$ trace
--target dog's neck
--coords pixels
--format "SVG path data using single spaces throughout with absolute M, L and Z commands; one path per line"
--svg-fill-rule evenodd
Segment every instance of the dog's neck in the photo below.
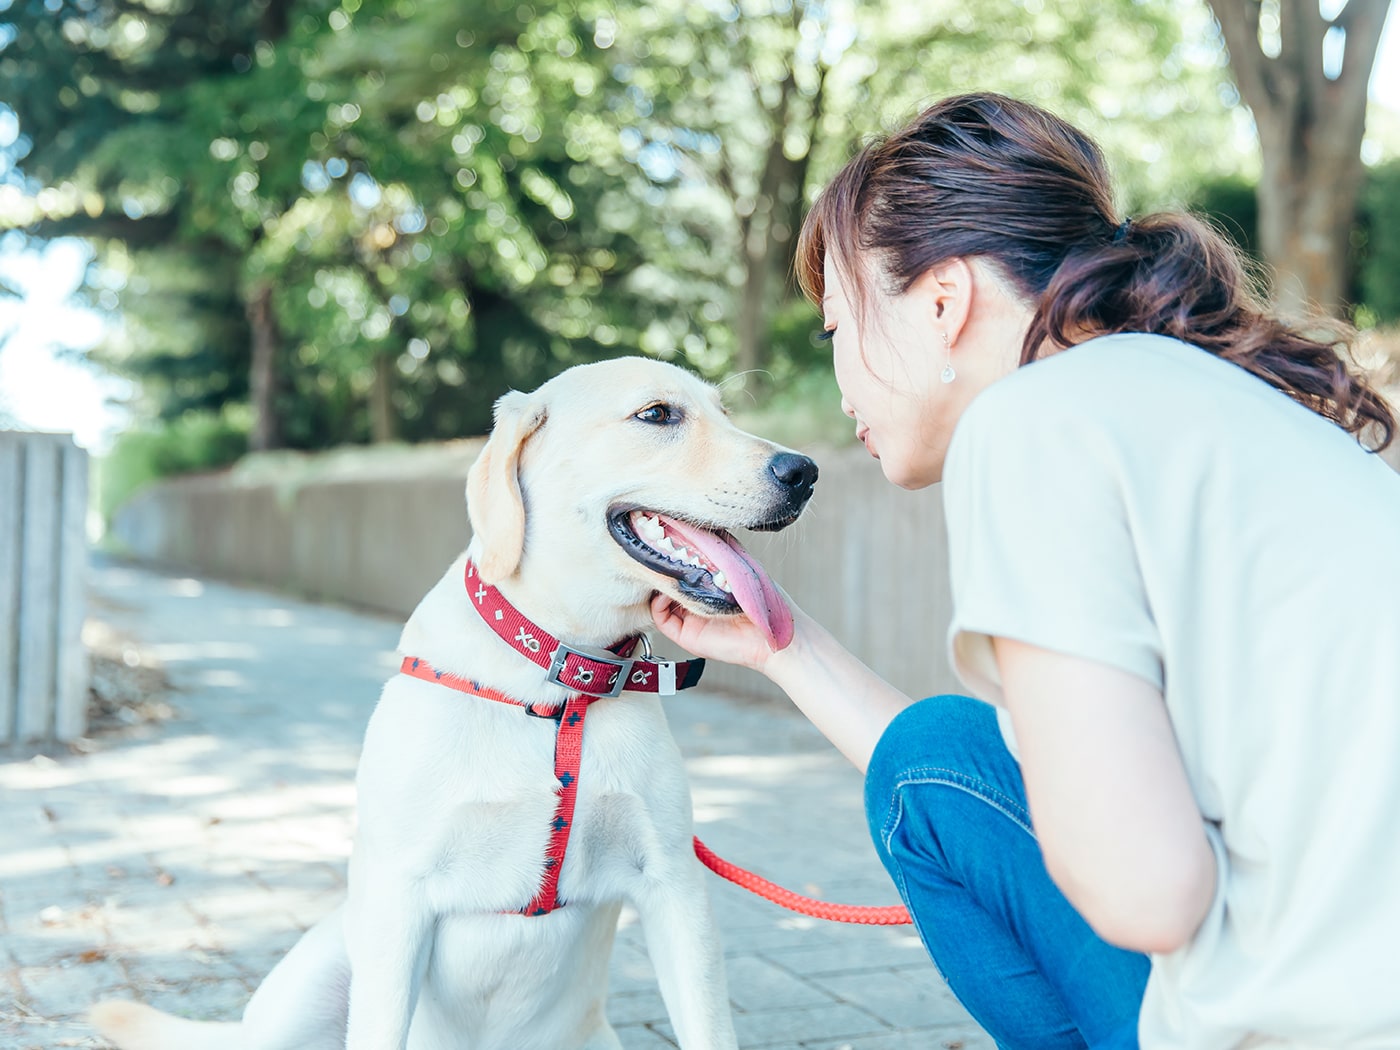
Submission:
M 564 699 L 569 691 L 548 682 L 546 672 L 495 634 L 473 606 L 465 584 L 465 560 L 477 554 L 474 543 L 449 569 L 423 599 L 404 627 L 399 646 L 401 654 L 419 657 L 447 673 L 469 678 L 519 698 L 551 702 Z M 538 557 L 523 561 L 519 571 L 495 585 L 505 599 L 540 629 L 571 645 L 601 648 L 652 626 L 645 595 L 635 583 L 618 580 L 599 588 L 597 567 L 554 562 Z
M 596 563 L 562 552 L 527 550 L 515 574 L 495 584 L 503 597 L 524 616 L 565 643 L 602 647 L 652 628 L 648 605 L 651 592 L 636 580 L 602 571 Z

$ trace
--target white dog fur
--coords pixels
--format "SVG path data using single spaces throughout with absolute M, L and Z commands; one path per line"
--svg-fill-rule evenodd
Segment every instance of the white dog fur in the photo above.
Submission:
M 621 907 L 628 902 L 639 916 L 670 1019 L 682 1050 L 728 1050 L 736 1046 L 721 955 L 702 869 L 693 852 L 691 804 L 682 760 L 655 694 L 629 694 L 592 704 L 587 721 L 573 832 L 560 878 L 561 909 L 537 918 L 517 914 L 539 887 L 558 784 L 554 775 L 555 722 L 400 674 L 390 679 L 368 725 L 357 777 L 358 823 L 344 902 L 303 936 L 254 993 L 240 1023 L 206 1023 L 179 1019 L 137 1003 L 108 1001 L 92 1008 L 93 1025 L 126 1050 L 621 1050 L 604 1012 L 608 961 Z M 499 400 L 494 431 L 467 479 L 472 543 L 413 612 L 402 633 L 400 651 L 514 696 L 553 705 L 569 694 L 495 636 L 469 604 L 462 576 L 468 555 L 512 604 L 545 630 L 574 645 L 603 646 L 650 627 L 649 598 L 659 590 L 705 613 L 670 579 L 633 560 L 609 534 L 608 511 L 633 505 L 725 529 L 779 524 L 802 508 L 774 477 L 773 456 L 789 451 L 732 426 L 714 388 L 677 367 L 629 357 L 570 369 L 530 394 L 511 392 Z M 637 414 L 662 404 L 672 411 L 666 424 L 644 421 Z

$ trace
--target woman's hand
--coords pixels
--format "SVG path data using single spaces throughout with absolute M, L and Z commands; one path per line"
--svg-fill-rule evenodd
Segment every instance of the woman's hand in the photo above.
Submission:
M 667 596 L 658 593 L 653 596 L 650 610 L 658 630 L 672 642 L 696 656 L 742 666 L 763 673 L 774 651 L 770 648 L 765 632 L 744 614 L 710 616 L 693 612 Z

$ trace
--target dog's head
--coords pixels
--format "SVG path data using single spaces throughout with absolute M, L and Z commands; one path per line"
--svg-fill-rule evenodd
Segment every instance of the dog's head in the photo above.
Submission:
M 481 578 L 496 585 L 521 573 L 575 577 L 584 569 L 600 597 L 598 604 L 638 605 L 658 590 L 705 614 L 720 615 L 744 610 L 780 647 L 791 637 L 791 614 L 770 579 L 730 534 L 733 529 L 779 530 L 794 521 L 810 499 L 818 468 L 809 458 L 738 429 L 728 418 L 717 389 L 678 367 L 645 358 L 624 358 L 571 368 L 531 393 L 509 392 L 497 402 L 494 430 L 469 474 L 467 496 Z

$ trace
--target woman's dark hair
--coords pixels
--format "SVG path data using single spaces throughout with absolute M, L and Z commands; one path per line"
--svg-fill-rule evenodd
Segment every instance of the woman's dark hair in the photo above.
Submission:
M 1395 436 L 1396 420 L 1380 393 L 1349 369 L 1340 351 L 1349 342 L 1350 328 L 1331 321 L 1302 330 L 1270 316 L 1238 248 L 1202 219 L 1183 213 L 1161 213 L 1119 222 L 1104 157 L 1092 139 L 1048 112 L 1012 98 L 982 92 L 948 98 L 926 109 L 903 129 L 864 148 L 826 187 L 804 221 L 797 251 L 797 276 L 803 292 L 817 304 L 824 294 L 823 259 L 830 250 L 861 320 L 867 298 L 858 255 L 870 255 L 901 294 L 923 273 L 948 259 L 977 257 L 992 263 L 1035 311 L 1021 351 L 1021 364 L 1033 362 L 1046 344 L 1060 349 L 1108 332 L 1145 332 L 1175 337 L 1241 366 L 1359 438 L 1369 434 L 1381 449 Z

